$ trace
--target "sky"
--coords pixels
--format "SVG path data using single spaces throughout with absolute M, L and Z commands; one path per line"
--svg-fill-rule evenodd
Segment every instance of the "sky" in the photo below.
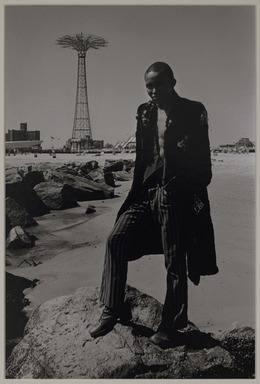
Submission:
M 164 61 L 171 66 L 177 81 L 175 89 L 180 96 L 190 99 L 201 101 L 206 107 L 209 117 L 209 135 L 212 148 L 221 144 L 232 144 L 244 136 L 255 142 L 256 134 L 256 93 L 255 12 L 254 6 L 172 5 L 121 5 L 85 5 L 81 6 L 59 5 L 5 5 L 4 16 L 4 117 L 5 133 L 10 129 L 20 129 L 20 123 L 27 122 L 27 130 L 41 130 L 42 148 L 51 148 L 51 137 L 55 137 L 54 147 L 61 147 L 72 136 L 73 122 L 76 98 L 78 56 L 75 51 L 57 45 L 55 40 L 64 35 L 74 35 L 81 32 L 100 36 L 108 41 L 108 46 L 97 50 L 91 49 L 87 51 L 87 81 L 91 126 L 93 139 L 113 144 L 125 140 L 136 131 L 136 113 L 138 105 L 149 100 L 144 83 L 144 72 L 154 61 Z

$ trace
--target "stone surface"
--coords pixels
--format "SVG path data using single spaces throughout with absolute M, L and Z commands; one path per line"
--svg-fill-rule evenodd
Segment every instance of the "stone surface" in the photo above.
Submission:
M 122 171 L 124 167 L 124 164 L 123 160 L 106 160 L 105 162 L 104 169 L 104 173 L 111 172 L 113 172 Z
M 78 206 L 78 204 L 74 196 L 74 190 L 72 186 L 58 182 L 50 181 L 40 183 L 35 186 L 35 190 L 37 194 L 47 207 L 51 210 L 59 210 L 71 208 Z
M 113 172 L 114 178 L 117 181 L 128 181 L 133 179 L 133 176 L 131 172 L 123 171 L 119 171 L 117 172 Z
M 19 168 L 15 167 L 10 167 L 5 169 L 5 182 L 8 183 L 21 182 L 22 180 L 22 176 L 17 172 L 19 172 Z
M 114 196 L 114 190 L 110 187 L 103 183 L 98 183 L 80 176 L 75 176 L 62 171 L 56 171 L 52 171 L 51 180 L 65 184 L 65 183 L 73 187 L 74 191 L 74 198 L 78 201 L 98 200 L 102 199 L 111 198 Z
M 124 160 L 124 170 L 127 171 L 133 170 L 135 166 L 135 160 L 130 159 L 128 160 Z
M 27 298 L 26 300 L 23 291 L 27 288 L 35 286 L 36 280 L 32 281 L 22 277 L 13 275 L 13 274 L 6 272 L 5 279 L 6 297 L 5 295 L 6 303 L 6 321 L 5 325 L 6 331 L 6 356 L 8 357 L 14 347 L 21 339 L 23 335 L 24 328 L 28 320 L 28 319 L 23 311 L 24 307 L 29 304 Z
M 247 377 L 247 372 L 255 372 L 255 332 L 252 328 L 241 325 L 235 322 L 227 331 L 222 334 L 220 338 L 222 346 L 235 356 L 236 360 L 236 365 L 237 369 L 241 371 L 241 374 Z
M 18 226 L 25 228 L 38 225 L 37 224 L 37 223 L 31 215 L 12 198 L 8 197 L 7 196 L 5 203 L 6 210 L 6 214 L 9 218 L 11 227 Z M 11 228 L 9 226 L 9 229 L 8 234 Z
M 91 287 L 78 289 L 74 294 L 57 298 L 43 304 L 35 310 L 26 326 L 23 338 L 14 349 L 7 362 L 6 378 L 27 379 L 102 379 L 141 378 L 152 379 L 209 378 L 241 378 L 241 372 L 237 368 L 234 351 L 231 353 L 221 345 L 221 341 L 208 334 L 201 332 L 192 324 L 183 330 L 170 348 L 163 350 L 151 343 L 148 338 L 158 326 L 161 317 L 162 305 L 152 298 L 135 289 L 127 286 L 126 298 L 131 307 L 134 322 L 128 325 L 117 324 L 111 332 L 104 336 L 93 340 L 88 332 L 89 328 L 96 324 L 100 316 L 102 309 L 99 303 L 99 289 Z
M 96 182 L 103 182 L 104 184 L 105 180 L 104 177 L 103 170 L 102 168 L 98 168 L 98 169 L 91 170 L 86 176 L 88 179 Z
M 87 208 L 85 213 L 88 214 L 96 212 L 96 209 L 94 205 L 89 204 Z
M 42 171 L 30 171 L 26 173 L 25 173 L 23 177 L 23 180 L 29 185 L 33 188 L 38 184 L 45 181 L 44 175 Z
M 79 167 L 80 172 L 84 175 L 88 175 L 90 171 L 94 170 L 99 168 L 99 165 L 97 161 L 93 160 L 94 161 L 90 161 L 85 163 L 81 163 Z
M 115 188 L 114 176 L 112 172 L 108 172 L 104 173 L 104 179 L 105 183 L 111 187 Z
M 33 235 L 31 235 L 21 227 L 19 226 L 14 226 L 10 231 L 6 241 L 6 247 L 9 248 L 16 249 L 29 248 L 34 246 L 37 239 L 37 237 Z
M 41 216 L 50 212 L 50 211 L 42 201 L 37 194 L 33 188 L 23 180 L 22 181 L 6 183 L 6 197 L 11 197 L 33 217 Z
M 8 235 L 13 226 L 12 227 L 11 221 L 7 214 L 5 214 L 5 237 L 6 239 Z

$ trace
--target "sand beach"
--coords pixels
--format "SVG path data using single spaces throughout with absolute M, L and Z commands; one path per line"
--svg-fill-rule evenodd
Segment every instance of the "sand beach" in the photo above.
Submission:
M 189 282 L 189 320 L 195 323 L 197 327 L 203 331 L 215 333 L 226 330 L 234 321 L 255 328 L 255 272 L 256 268 L 255 251 L 255 153 L 248 154 L 220 154 L 212 157 L 213 179 L 209 187 L 212 217 L 214 226 L 219 274 L 202 278 L 198 287 Z M 55 211 L 35 219 L 40 224 L 27 230 L 38 238 L 34 247 L 26 250 L 8 250 L 6 254 L 11 263 L 5 270 L 17 276 L 40 280 L 36 287 L 27 289 L 25 293 L 31 304 L 25 308 L 28 315 L 38 306 L 47 300 L 72 293 L 80 287 L 100 286 L 106 238 L 114 223 L 117 211 L 122 203 L 131 185 L 130 181 L 118 182 L 115 191 L 116 198 L 111 199 L 80 202 L 78 207 L 60 211 Z M 163 303 L 165 292 L 165 269 L 162 255 L 148 255 L 140 259 L 129 263 L 128 283 Z M 135 153 L 119 154 L 105 154 L 97 157 L 89 154 L 78 156 L 71 154 L 58 154 L 54 160 L 49 154 L 40 154 L 35 158 L 32 153 L 27 155 L 5 156 L 5 167 L 19 167 L 38 162 L 62 163 L 75 161 L 84 162 L 95 160 L 104 165 L 105 159 L 134 159 Z M 96 207 L 96 212 L 89 215 L 84 214 L 89 203 Z M 33 258 L 38 266 L 31 266 L 22 260 Z

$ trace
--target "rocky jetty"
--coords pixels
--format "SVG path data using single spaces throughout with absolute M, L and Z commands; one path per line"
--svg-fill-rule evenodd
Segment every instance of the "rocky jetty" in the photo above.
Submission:
M 134 160 L 106 160 L 103 168 L 98 163 L 96 160 L 85 162 L 74 162 L 62 164 L 58 163 L 40 163 L 19 167 L 13 167 L 6 169 L 6 196 L 10 197 L 23 207 L 29 213 L 33 216 L 40 216 L 46 213 L 49 213 L 49 209 L 42 200 L 42 195 L 45 196 L 43 200 L 47 200 L 51 210 L 57 205 L 49 203 L 52 199 L 56 200 L 56 196 L 53 192 L 53 183 L 59 183 L 61 187 L 61 191 L 59 193 L 59 198 L 65 194 L 66 203 L 63 208 L 56 208 L 59 209 L 65 209 L 74 204 L 73 200 L 80 201 L 95 200 L 113 198 L 115 185 L 114 180 L 128 180 L 132 178 L 132 173 L 134 166 Z M 71 205 L 68 201 L 68 194 L 72 201 Z M 68 192 L 68 186 L 71 186 L 69 195 Z M 49 188 L 50 196 L 46 195 Z M 65 187 L 66 193 L 62 187 Z M 40 192 L 45 189 L 44 193 Z M 51 183 L 50 185 L 43 183 Z
M 148 338 L 156 329 L 160 321 L 162 306 L 157 300 L 127 285 L 126 299 L 131 308 L 133 319 L 129 324 L 125 325 L 118 323 L 110 333 L 97 339 L 92 339 L 87 330 L 97 322 L 102 310 L 99 303 L 99 289 L 94 287 L 86 287 L 79 289 L 73 294 L 57 298 L 44 303 L 35 310 L 26 326 L 23 338 L 13 350 L 7 362 L 6 378 L 27 379 L 119 379 L 125 378 L 140 379 L 186 379 L 201 378 L 206 379 L 219 378 L 254 378 L 254 330 L 243 326 L 235 325 L 217 337 L 211 334 L 201 332 L 194 324 L 190 324 L 180 332 L 174 343 L 168 348 L 163 350 L 151 343 Z
M 53 210 L 62 210 L 79 206 L 78 202 L 82 201 L 101 200 L 114 197 L 115 180 L 131 180 L 134 161 L 130 160 L 114 160 L 106 161 L 104 167 L 100 167 L 96 160 L 85 162 L 75 162 L 62 164 L 58 163 L 44 163 L 32 164 L 20 167 L 11 167 L 6 169 L 6 238 L 8 238 L 8 247 L 12 247 L 12 244 L 23 247 L 27 243 L 15 240 L 10 243 L 10 231 L 12 230 L 11 237 L 13 239 L 17 231 L 12 228 L 16 227 L 21 227 L 21 229 L 37 225 L 35 218 L 49 213 Z M 125 175 L 117 178 L 117 173 Z M 27 233 L 26 231 L 23 237 L 26 237 Z M 35 244 L 31 242 L 32 247 Z

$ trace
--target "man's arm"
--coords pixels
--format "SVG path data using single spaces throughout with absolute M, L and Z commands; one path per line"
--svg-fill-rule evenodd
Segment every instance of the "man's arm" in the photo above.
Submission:
M 199 123 L 195 127 L 195 129 L 192 133 L 190 145 L 190 155 L 188 167 L 188 172 L 187 176 L 190 184 L 193 189 L 200 189 L 206 187 L 210 184 L 212 178 L 211 161 L 211 156 L 209 139 L 208 132 L 209 129 L 208 124 L 208 115 L 206 110 L 204 106 L 200 103 L 199 104 L 200 108 L 199 113 Z
M 186 153 L 184 157 L 182 166 L 179 168 L 178 173 L 171 183 L 170 187 L 176 190 L 189 192 L 203 189 L 209 185 L 212 179 L 211 160 L 210 146 L 208 132 L 208 117 L 207 112 L 202 103 L 195 103 L 195 112 L 192 116 L 194 120 L 190 122 L 191 128 L 188 136 L 186 149 Z

